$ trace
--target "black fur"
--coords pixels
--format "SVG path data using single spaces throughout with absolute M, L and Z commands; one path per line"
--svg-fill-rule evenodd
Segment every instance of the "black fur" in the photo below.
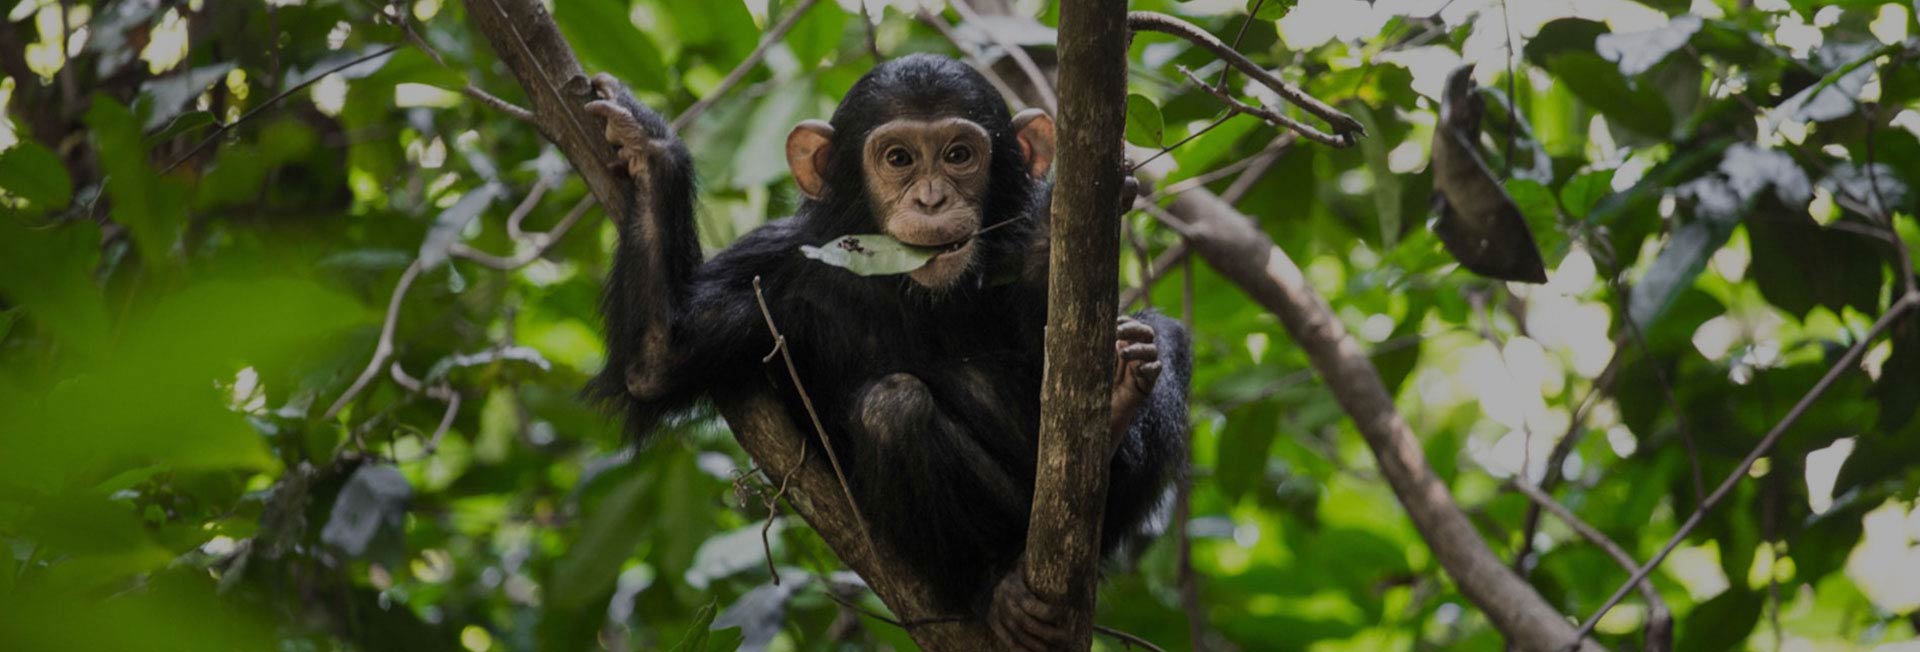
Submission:
M 1044 276 L 1018 272 L 1043 268 L 1050 186 L 1029 177 L 1004 102 L 978 73 L 950 58 L 916 55 L 885 62 L 854 85 L 831 118 L 836 133 L 829 155 L 826 197 L 803 203 L 796 215 L 761 227 L 702 265 L 692 232 L 693 181 L 683 148 L 672 151 L 673 165 L 659 171 L 660 214 L 668 221 L 674 287 L 671 386 L 662 396 L 633 400 L 623 384 L 626 366 L 638 359 L 642 311 L 661 308 L 637 304 L 629 260 L 641 244 L 625 229 L 605 300 L 609 348 L 607 367 L 593 383 L 590 395 L 623 405 L 637 435 L 700 399 L 775 385 L 797 424 L 809 423 L 781 363 L 762 364 L 773 343 L 756 303 L 751 280 L 757 276 L 841 461 L 849 466 L 851 488 L 876 534 L 901 552 L 954 613 L 978 612 L 1023 548 L 1034 479 L 1046 303 Z M 880 231 L 863 188 L 860 150 L 868 131 L 895 118 L 955 116 L 970 119 L 989 131 L 994 157 L 982 225 L 1014 220 L 979 237 L 973 269 L 952 287 L 928 291 L 902 276 L 863 277 L 804 258 L 797 249 L 845 235 Z M 1140 316 L 1156 330 L 1164 371 L 1114 459 L 1103 542 L 1109 551 L 1138 534 L 1186 452 L 1189 343 L 1181 324 L 1149 312 Z M 646 109 L 628 101 L 637 116 Z

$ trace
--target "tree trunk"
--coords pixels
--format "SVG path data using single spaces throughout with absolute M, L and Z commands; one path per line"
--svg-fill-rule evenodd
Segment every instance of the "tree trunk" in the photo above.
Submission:
M 1059 25 L 1060 139 L 1052 208 L 1048 316 L 1036 486 L 1024 561 L 1029 587 L 1040 597 L 1066 606 L 1074 650 L 1089 649 L 1112 436 L 1108 425 L 1115 360 L 1113 345 L 1117 303 L 1119 228 L 1127 74 L 1126 4 L 1120 0 L 1061 0 Z

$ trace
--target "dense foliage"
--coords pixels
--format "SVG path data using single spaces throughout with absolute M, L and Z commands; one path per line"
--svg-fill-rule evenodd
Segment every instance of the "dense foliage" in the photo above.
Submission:
M 467 92 L 469 85 L 525 107 L 525 95 L 451 1 L 19 0 L 0 26 L 0 89 L 10 118 L 0 142 L 0 568 L 0 650 L 335 650 L 813 649 L 911 648 L 901 629 L 846 609 L 843 600 L 879 609 L 799 518 L 769 512 L 774 493 L 713 417 L 692 419 L 637 452 L 577 391 L 601 362 L 596 302 L 614 233 L 597 206 L 567 226 L 587 192 L 532 126 Z M 1903 0 L 1259 0 L 1131 3 L 1191 19 L 1367 125 L 1370 136 L 1353 149 L 1290 144 L 1235 204 L 1293 256 L 1372 355 L 1433 462 L 1499 555 L 1519 554 L 1530 502 L 1504 483 L 1548 481 L 1560 501 L 1639 560 L 1653 555 L 1701 500 L 1906 291 L 1920 228 L 1920 3 Z M 1151 283 L 1150 304 L 1176 315 L 1190 299 L 1197 340 L 1190 540 L 1200 637 L 1216 650 L 1501 650 L 1498 634 L 1446 577 L 1379 477 L 1365 444 L 1266 311 L 1202 264 L 1142 279 L 1179 233 L 1136 212 L 1123 284 Z M 1651 578 L 1675 616 L 1678 650 L 1914 650 L 1920 603 L 1920 319 L 1907 317 L 1866 350 Z M 702 243 L 713 249 L 796 205 L 778 145 L 796 120 L 824 116 L 878 54 L 936 51 L 998 59 L 1003 39 L 1051 63 L 1053 8 L 1023 1 L 1012 14 L 920 14 L 912 3 L 820 3 L 684 132 L 702 171 Z M 589 70 L 612 72 L 670 116 L 711 94 L 793 4 L 727 0 L 555 0 L 554 15 Z M 1427 162 L 1441 80 L 1464 55 L 1488 89 L 1486 155 L 1531 224 L 1552 276 L 1542 287 L 1488 283 L 1457 269 L 1425 227 L 1432 181 Z M 1128 139 L 1145 148 L 1176 144 L 1162 189 L 1259 154 L 1283 132 L 1225 107 L 1179 71 L 1217 80 L 1220 62 L 1180 40 L 1143 34 L 1134 41 Z M 1116 571 L 1102 593 L 1100 621 L 1177 651 L 1191 646 L 1178 536 L 1167 536 Z M 1552 605 L 1586 618 L 1628 575 L 1615 561 L 1548 515 L 1522 567 Z M 1637 594 L 1599 622 L 1598 636 L 1613 649 L 1636 649 L 1651 611 Z M 1227 87 L 1280 106 L 1235 75 Z M 1000 76 L 1025 87 L 1019 67 L 1001 60 Z

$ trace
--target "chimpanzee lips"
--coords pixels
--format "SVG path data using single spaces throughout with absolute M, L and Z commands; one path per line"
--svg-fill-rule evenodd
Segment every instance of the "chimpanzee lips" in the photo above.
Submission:
M 926 244 L 926 245 L 901 241 L 905 245 L 918 249 L 934 251 L 937 254 L 950 253 L 959 250 L 965 246 L 973 239 L 974 235 L 970 234 L 947 243 L 935 244 Z

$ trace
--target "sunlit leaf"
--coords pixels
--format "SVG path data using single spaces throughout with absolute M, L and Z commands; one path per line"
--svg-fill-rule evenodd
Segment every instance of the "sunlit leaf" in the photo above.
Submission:
M 18 143 L 0 154 L 0 187 L 12 195 L 26 200 L 37 209 L 50 211 L 64 209 L 72 195 L 72 182 L 62 161 L 50 150 L 34 142 L 27 141 Z
M 1144 147 L 1160 147 L 1163 143 L 1165 126 L 1158 107 L 1148 98 L 1139 94 L 1130 94 L 1127 99 L 1125 137 L 1128 142 Z

